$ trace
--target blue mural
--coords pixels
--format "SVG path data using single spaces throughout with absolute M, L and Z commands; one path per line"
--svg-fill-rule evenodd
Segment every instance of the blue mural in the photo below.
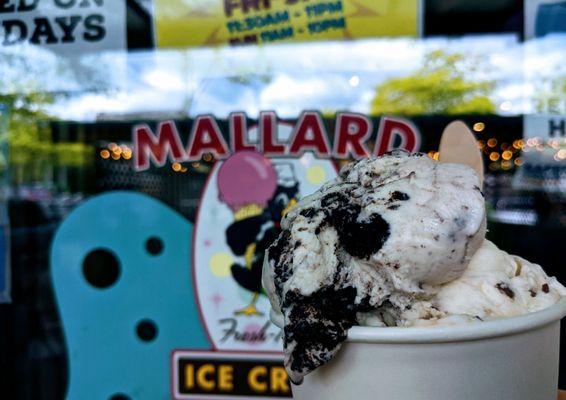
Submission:
M 173 210 L 156 200 L 138 193 L 119 191 L 93 197 L 75 209 L 61 225 L 52 244 L 51 261 L 51 273 L 58 305 L 63 323 L 69 360 L 69 376 L 68 399 L 116 399 L 157 400 L 170 398 L 170 357 L 173 349 L 210 349 L 211 345 L 200 321 L 193 291 L 191 263 L 192 224 Z

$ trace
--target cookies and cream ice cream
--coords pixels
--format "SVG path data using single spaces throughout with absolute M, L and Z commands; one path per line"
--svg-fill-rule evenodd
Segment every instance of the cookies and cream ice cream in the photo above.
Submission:
M 285 366 L 293 383 L 300 383 L 304 375 L 331 359 L 347 336 L 348 329 L 354 325 L 393 326 L 412 326 L 459 323 L 519 314 L 543 308 L 557 301 L 566 291 L 557 281 L 546 276 L 540 267 L 500 251 L 485 239 L 485 208 L 480 179 L 470 167 L 459 164 L 439 163 L 424 155 L 396 151 L 379 158 L 367 158 L 344 167 L 337 178 L 327 183 L 312 195 L 302 199 L 282 220 L 283 231 L 269 249 L 264 265 L 263 282 L 274 310 L 284 316 Z
M 470 322 L 478 322 L 496 318 L 516 316 L 545 309 L 559 301 L 566 293 L 566 289 L 553 277 L 548 277 L 541 267 L 517 256 L 510 255 L 499 249 L 491 241 L 485 240 L 480 248 L 471 259 L 467 268 L 459 278 L 440 286 L 437 293 L 430 299 L 418 299 L 404 308 L 397 308 L 387 304 L 369 312 L 358 315 L 358 324 L 369 326 L 386 326 L 388 321 L 391 325 L 408 327 L 415 326 L 447 326 Z

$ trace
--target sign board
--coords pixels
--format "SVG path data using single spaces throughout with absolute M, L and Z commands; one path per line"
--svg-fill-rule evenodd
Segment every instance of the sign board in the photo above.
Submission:
M 152 164 L 161 168 L 167 161 L 175 162 L 196 161 L 201 159 L 205 153 L 209 153 L 222 160 L 239 151 L 257 151 L 269 157 L 285 157 L 299 158 L 306 153 L 311 153 L 321 159 L 334 159 L 360 158 L 371 154 L 380 155 L 399 147 L 411 152 L 419 151 L 422 138 L 417 127 L 409 120 L 398 117 L 384 116 L 376 123 L 370 118 L 361 114 L 349 112 L 340 112 L 336 114 L 333 130 L 327 128 L 320 112 L 314 111 L 304 111 L 294 123 L 281 123 L 273 111 L 265 111 L 260 113 L 258 124 L 248 127 L 246 114 L 242 112 L 231 113 L 228 119 L 228 130 L 221 130 L 218 121 L 211 115 L 197 116 L 190 129 L 186 146 L 182 143 L 181 136 L 187 136 L 187 132 L 179 132 L 174 121 L 161 121 L 155 130 L 144 124 L 134 126 L 132 141 L 134 145 L 134 170 L 141 171 L 148 169 Z M 373 146 L 369 146 L 369 140 L 374 137 Z M 330 139 L 331 134 L 334 139 L 331 147 Z
M 563 177 L 566 169 L 566 116 L 548 114 L 544 115 L 524 115 L 523 120 L 523 127 L 525 143 L 522 149 L 521 157 L 524 161 L 524 165 L 513 178 L 513 186 L 518 189 L 540 191 L 552 193 L 564 193 L 566 189 L 566 182 Z
M 71 55 L 104 50 L 118 50 L 126 48 L 126 2 L 109 0 L 2 0 L 0 4 L 0 49 L 20 44 L 27 44 L 39 46 L 63 54 Z
M 553 115 L 549 114 L 547 115 L 525 115 L 523 120 L 524 122 L 524 135 L 526 139 L 533 138 L 539 138 L 542 140 L 557 139 L 566 140 L 566 115 Z
M 418 36 L 419 30 L 420 0 L 203 0 L 199 1 L 179 0 L 155 0 L 155 22 L 157 43 L 157 47 L 178 47 L 253 44 L 325 40 L 335 40 L 387 36 Z
M 190 399 L 251 399 L 255 398 L 270 399 L 291 398 L 290 386 L 285 369 L 282 365 L 282 356 L 277 354 L 261 356 L 235 352 L 224 353 L 220 352 L 211 353 L 207 352 L 184 351 L 180 350 L 173 353 L 172 358 L 173 380 L 173 398 L 181 400 Z

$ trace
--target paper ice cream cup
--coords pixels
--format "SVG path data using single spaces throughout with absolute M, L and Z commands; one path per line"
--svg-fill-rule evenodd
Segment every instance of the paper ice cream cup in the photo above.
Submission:
M 327 399 L 340 400 L 362 400 L 366 399 L 389 400 L 492 400 L 556 400 L 558 377 L 560 330 L 560 319 L 566 315 L 566 298 L 544 310 L 516 317 L 512 317 L 472 324 L 445 327 L 407 328 L 352 327 L 344 344 L 334 359 L 306 376 L 302 385 L 292 386 L 294 399 L 301 400 Z M 272 320 L 278 327 L 283 327 L 282 317 L 272 312 Z

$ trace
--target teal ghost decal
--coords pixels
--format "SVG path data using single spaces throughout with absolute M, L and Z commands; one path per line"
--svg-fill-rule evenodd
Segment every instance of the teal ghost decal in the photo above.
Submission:
M 80 399 L 113 400 L 117 399 L 154 400 L 170 398 L 171 352 L 177 348 L 209 350 L 211 345 L 200 319 L 192 279 L 191 264 L 192 224 L 173 210 L 153 198 L 136 193 L 119 191 L 93 197 L 74 210 L 61 224 L 52 243 L 51 260 L 51 273 L 67 345 L 69 368 L 68 400 Z

